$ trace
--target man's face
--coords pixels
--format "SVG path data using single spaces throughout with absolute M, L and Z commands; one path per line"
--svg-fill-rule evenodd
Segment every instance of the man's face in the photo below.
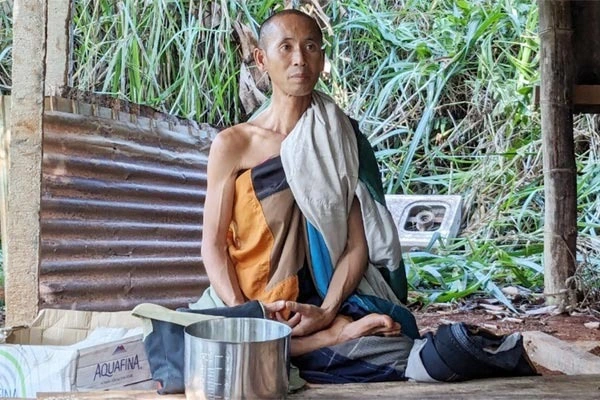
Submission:
M 285 15 L 274 20 L 264 36 L 262 43 L 262 49 L 256 49 L 255 56 L 258 67 L 267 72 L 271 80 L 274 91 L 279 90 L 289 96 L 305 96 L 311 93 L 318 80 L 324 64 L 324 58 L 318 34 L 313 24 L 306 18 L 295 15 Z

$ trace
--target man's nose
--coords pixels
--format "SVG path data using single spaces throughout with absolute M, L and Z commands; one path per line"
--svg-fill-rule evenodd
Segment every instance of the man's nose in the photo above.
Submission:
M 293 53 L 293 64 L 296 66 L 302 66 L 306 65 L 305 56 L 301 48 L 300 47 L 296 47 Z

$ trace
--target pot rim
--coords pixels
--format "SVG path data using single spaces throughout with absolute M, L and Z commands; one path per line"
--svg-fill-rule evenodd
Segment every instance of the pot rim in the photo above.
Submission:
M 208 342 L 226 344 L 231 344 L 235 345 L 257 343 L 263 343 L 277 341 L 282 339 L 286 340 L 291 338 L 291 333 L 292 329 L 287 325 L 281 322 L 269 319 L 263 318 L 239 317 L 229 317 L 225 318 L 218 318 L 195 322 L 185 327 L 184 330 L 185 335 L 190 337 L 190 339 L 196 339 Z M 238 320 L 261 321 L 261 323 L 272 324 L 277 325 L 285 330 L 287 333 L 281 336 L 274 338 L 262 340 L 253 340 L 235 341 L 218 339 L 201 337 L 190 333 L 190 331 L 193 327 L 204 324 L 220 323 L 224 323 L 228 320 Z

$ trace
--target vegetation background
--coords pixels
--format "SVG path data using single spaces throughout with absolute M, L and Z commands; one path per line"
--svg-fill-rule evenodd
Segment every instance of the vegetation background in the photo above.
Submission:
M 326 37 L 327 73 L 318 88 L 332 95 L 349 114 L 358 120 L 375 149 L 387 193 L 458 194 L 463 197 L 463 214 L 460 238 L 425 250 L 405 255 L 413 299 L 427 303 L 447 301 L 482 292 L 510 305 L 500 288 L 514 285 L 522 291 L 540 292 L 543 282 L 543 209 L 544 203 L 540 115 L 533 103 L 534 87 L 539 84 L 538 12 L 536 2 L 529 0 L 323 0 L 288 1 L 272 0 L 74 0 L 73 23 L 74 43 L 72 85 L 78 89 L 111 95 L 184 117 L 223 127 L 246 120 L 255 104 L 264 98 L 265 84 L 257 79 L 247 49 L 260 24 L 272 11 L 288 6 L 301 7 L 319 20 Z M 600 242 L 596 234 L 600 224 L 599 190 L 600 186 L 600 118 L 582 114 L 575 119 L 579 206 L 578 273 L 574 282 L 590 300 L 600 298 Z M 0 91 L 10 92 L 12 1 L 0 1 Z

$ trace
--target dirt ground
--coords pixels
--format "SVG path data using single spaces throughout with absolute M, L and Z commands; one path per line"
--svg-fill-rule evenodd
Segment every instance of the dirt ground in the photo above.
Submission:
M 419 327 L 422 334 L 428 331 L 435 331 L 439 325 L 457 322 L 463 322 L 484 327 L 498 334 L 507 334 L 515 332 L 540 331 L 568 342 L 599 342 L 596 346 L 591 348 L 590 353 L 600 356 L 600 312 L 590 309 L 580 310 L 569 313 L 558 313 L 551 307 L 527 305 L 524 312 L 517 314 L 508 311 L 505 307 L 494 304 L 489 304 L 485 299 L 480 301 L 471 301 L 461 305 L 452 305 L 442 304 L 431 306 L 422 310 L 415 311 L 415 316 Z M 543 375 L 563 375 L 562 372 L 551 370 L 534 363 L 537 372 Z
M 421 333 L 428 331 L 434 331 L 439 325 L 457 322 L 464 322 L 485 327 L 499 334 L 505 334 L 514 332 L 539 331 L 549 334 L 562 340 L 571 341 L 600 341 L 600 329 L 586 327 L 585 325 L 600 321 L 598 317 L 590 312 L 573 313 L 573 315 L 565 314 L 551 315 L 553 314 L 505 316 L 491 314 L 483 310 L 478 309 L 466 311 L 458 308 L 446 310 L 416 311 L 415 315 Z

